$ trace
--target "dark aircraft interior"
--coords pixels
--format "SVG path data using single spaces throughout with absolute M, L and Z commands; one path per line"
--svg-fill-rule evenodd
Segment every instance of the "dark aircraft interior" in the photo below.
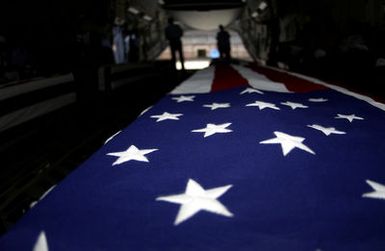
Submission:
M 216 62 L 215 36 L 219 25 L 223 25 L 234 36 L 232 58 L 233 63 L 247 62 L 274 67 L 320 79 L 381 100 L 385 98 L 382 86 L 385 82 L 385 0 L 319 0 L 315 1 L 299 0 L 98 0 L 36 1 L 15 0 L 0 2 L 0 216 L 0 233 L 4 233 L 29 209 L 31 202 L 35 201 L 51 187 L 63 179 L 102 145 L 106 138 L 134 121 L 143 110 L 155 103 L 180 83 L 202 68 Z M 164 32 L 169 16 L 182 27 L 184 32 L 183 41 L 186 71 L 176 70 L 171 62 L 168 44 Z M 125 48 L 119 59 L 117 36 L 122 36 Z

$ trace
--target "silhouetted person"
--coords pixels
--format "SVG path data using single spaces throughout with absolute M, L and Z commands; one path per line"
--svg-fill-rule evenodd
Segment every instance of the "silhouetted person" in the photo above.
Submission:
M 230 53 L 231 49 L 230 40 L 230 34 L 226 31 L 222 25 L 219 25 L 219 32 L 218 32 L 216 37 L 217 41 L 217 45 L 221 60 L 222 59 L 224 59 L 229 60 L 231 57 Z
M 179 25 L 175 24 L 173 18 L 169 18 L 168 21 L 168 25 L 165 29 L 165 34 L 166 38 L 169 42 L 171 53 L 173 66 L 175 67 L 176 59 L 176 52 L 180 53 L 179 54 L 179 58 L 181 63 L 182 70 L 184 70 L 184 59 L 182 45 L 181 37 L 183 36 L 183 31 Z
M 114 55 L 115 63 L 117 64 L 121 64 L 125 63 L 125 52 L 123 32 L 123 28 L 124 20 L 118 17 L 114 20 L 114 24 L 112 32 L 113 37 Z
M 128 52 L 128 56 L 129 62 L 138 62 L 140 58 L 140 40 L 139 33 L 137 28 L 133 28 L 129 33 L 129 41 L 128 43 L 129 47 Z

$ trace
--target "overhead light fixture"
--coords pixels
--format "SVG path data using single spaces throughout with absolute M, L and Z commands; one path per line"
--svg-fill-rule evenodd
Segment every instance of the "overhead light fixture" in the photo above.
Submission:
M 115 25 L 121 26 L 122 25 L 126 22 L 125 21 L 124 19 L 120 17 L 116 17 L 114 21 Z
M 151 20 L 152 22 L 152 18 L 150 16 L 146 15 L 145 16 L 144 14 L 143 19 L 150 22 Z
M 251 15 L 251 17 L 256 18 L 260 15 L 259 14 L 257 11 L 254 11 Z
M 128 9 L 128 13 L 129 12 L 133 14 L 136 15 L 140 13 L 140 11 L 133 7 L 129 7 Z
M 258 9 L 262 10 L 262 11 L 268 7 L 267 3 L 264 1 L 263 1 L 259 4 Z

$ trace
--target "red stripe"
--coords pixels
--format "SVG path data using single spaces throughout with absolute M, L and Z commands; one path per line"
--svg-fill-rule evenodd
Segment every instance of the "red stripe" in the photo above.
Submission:
M 212 93 L 213 92 L 231 89 L 231 88 L 244 87 L 248 87 L 248 83 L 247 79 L 243 78 L 236 70 L 229 65 L 225 64 L 218 64 L 217 66 L 216 64 L 214 78 L 211 89 Z
M 282 72 L 253 64 L 249 66 L 253 70 L 259 73 L 264 75 L 269 79 L 275 82 L 279 82 L 285 84 L 286 87 L 289 91 L 302 93 L 323 90 L 328 89 L 328 88 L 322 85 L 318 84 L 312 82 L 295 76 L 284 72 Z
M 264 75 L 271 80 L 284 83 L 289 90 L 295 92 L 308 92 L 328 89 L 326 86 L 320 85 L 293 75 L 275 70 L 253 64 L 248 66 L 253 70 L 259 73 Z M 366 96 L 371 98 L 375 101 L 385 104 L 385 99 L 369 91 L 367 91 L 361 88 L 358 88 L 342 82 L 331 81 L 327 81 L 332 85 L 341 87 L 358 94 Z

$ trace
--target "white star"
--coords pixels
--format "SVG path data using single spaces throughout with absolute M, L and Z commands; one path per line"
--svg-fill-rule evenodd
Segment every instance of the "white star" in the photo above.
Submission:
M 288 102 L 281 102 L 282 105 L 290 106 L 294 111 L 297 108 L 308 108 L 308 106 L 306 106 L 300 103 L 296 103 L 287 101 Z
M 327 100 L 329 99 L 321 98 L 309 98 L 308 100 L 311 102 L 317 102 L 315 103 L 320 102 L 318 103 L 323 102 L 329 101 Z
M 157 149 L 147 149 L 139 150 L 136 146 L 132 145 L 125 151 L 121 152 L 108 153 L 107 155 L 119 157 L 113 164 L 114 165 L 120 164 L 128 161 L 133 160 L 145 162 L 149 162 L 149 160 L 144 156 L 147 154 L 159 150 Z
M 182 114 L 173 114 L 166 112 L 162 113 L 164 114 L 158 115 L 154 115 L 150 117 L 153 118 L 157 118 L 156 122 L 158 122 L 166 120 L 179 120 L 179 118 L 177 117 L 184 115 Z
M 278 137 L 259 142 L 261 143 L 259 144 L 281 144 L 283 155 L 286 156 L 292 149 L 297 148 L 301 149 L 312 154 L 315 154 L 311 149 L 302 143 L 305 139 L 305 138 L 288 135 L 287 133 L 277 132 L 277 131 L 273 133 Z
M 248 93 L 254 93 L 263 94 L 263 92 L 259 90 L 252 88 L 248 88 L 246 89 L 239 94 L 242 95 Z
M 147 112 L 153 107 L 151 106 L 147 108 L 141 112 L 139 116 L 141 116 Z
M 33 250 L 34 251 L 47 251 L 49 250 L 48 245 L 47 239 L 44 231 L 41 231 L 34 245 Z
M 190 101 L 190 102 L 194 101 L 195 96 L 183 96 L 183 95 L 178 97 L 174 97 L 171 99 L 176 100 L 177 103 L 185 102 L 186 101 Z
M 350 122 L 351 122 L 355 119 L 360 120 L 364 120 L 364 118 L 360 117 L 359 117 L 354 114 L 349 115 L 337 114 L 338 115 L 334 118 L 339 119 L 346 119 Z
M 38 200 L 31 202 L 30 207 L 31 208 L 32 208 L 39 202 L 45 198 L 56 186 L 57 185 L 54 185 L 51 187 L 42 195 L 41 196 Z
M 158 201 L 164 201 L 179 204 L 181 204 L 181 206 L 175 220 L 174 225 L 177 225 L 190 218 L 200 211 L 203 210 L 228 217 L 232 217 L 233 215 L 221 202 L 216 200 L 225 193 L 233 186 L 229 185 L 214 188 L 206 190 L 199 184 L 195 181 L 189 178 L 186 188 L 185 193 L 167 196 L 162 196 L 155 199 Z
M 192 132 L 205 132 L 204 137 L 207 137 L 217 133 L 228 133 L 233 131 L 231 130 L 226 128 L 232 124 L 230 123 L 226 123 L 217 125 L 213 124 L 207 124 L 205 128 L 200 129 L 192 130 Z
M 221 108 L 228 108 L 230 107 L 230 103 L 213 103 L 211 104 L 207 104 L 202 106 L 205 107 L 211 108 L 211 110 L 215 110 Z
M 256 101 L 253 103 L 248 104 L 245 106 L 258 106 L 260 110 L 262 110 L 266 108 L 268 108 L 276 110 L 280 110 L 280 108 L 276 107 L 276 105 L 274 104 L 260 101 Z
M 318 130 L 322 132 L 326 135 L 329 136 L 331 134 L 346 134 L 346 132 L 336 130 L 334 127 L 325 127 L 318 125 L 314 124 L 312 125 L 308 125 L 308 127 Z
M 375 190 L 372 192 L 363 194 L 362 196 L 368 198 L 381 199 L 385 200 L 385 186 L 381 184 L 368 180 L 366 180 L 367 184 L 373 188 Z
M 110 141 L 117 135 L 121 132 L 121 130 L 115 133 L 115 134 L 111 136 L 106 140 L 104 144 L 106 144 Z

